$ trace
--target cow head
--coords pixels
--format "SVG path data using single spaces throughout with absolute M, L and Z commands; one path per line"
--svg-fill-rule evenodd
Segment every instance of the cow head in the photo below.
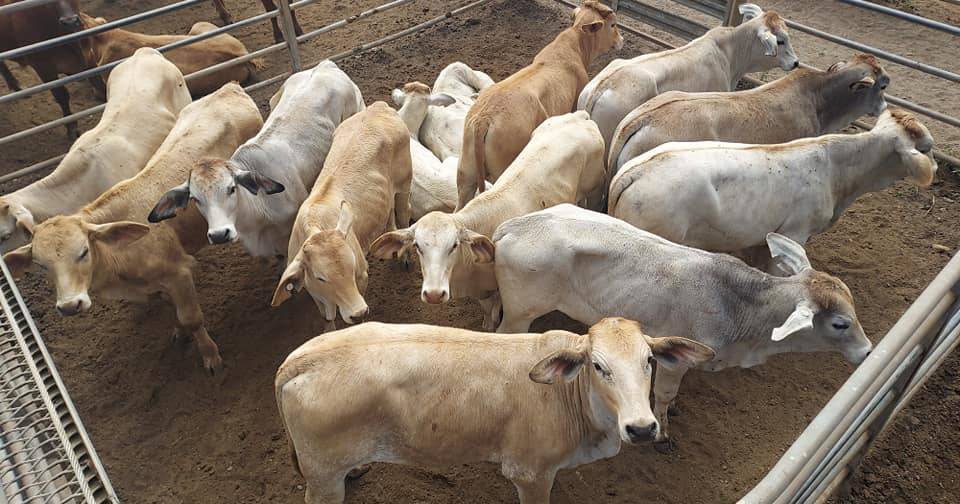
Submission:
M 20 246 L 30 241 L 34 227 L 34 221 L 32 213 L 22 205 L 16 202 L 0 197 L 0 253 L 4 253 Z
M 858 117 L 865 114 L 878 117 L 887 107 L 884 97 L 884 91 L 890 82 L 890 78 L 873 55 L 858 54 L 849 62 L 844 61 L 835 63 L 828 68 L 827 72 L 833 77 L 827 91 L 831 95 L 825 98 L 837 102 L 829 104 L 832 108 L 841 109 L 849 109 L 850 112 L 837 121 L 839 127 L 845 126 Z
M 494 245 L 489 238 L 466 228 L 453 215 L 435 211 L 424 216 L 411 227 L 382 234 L 371 246 L 371 252 L 376 258 L 387 259 L 396 256 L 405 257 L 411 248 L 416 251 L 420 262 L 423 279 L 421 298 L 425 303 L 440 304 L 450 300 L 450 283 L 454 270 L 467 271 L 476 263 L 491 263 L 494 259 Z
M 82 28 L 82 24 L 79 13 L 70 0 L 58 0 L 56 3 L 56 7 L 58 14 L 58 21 L 60 25 L 66 28 L 70 31 L 76 31 Z
M 617 15 L 611 8 L 596 0 L 585 0 L 582 5 L 573 11 L 573 29 L 580 33 L 582 37 L 586 38 L 589 54 L 585 55 L 588 59 L 587 64 L 595 58 L 613 49 L 618 50 L 622 48 L 624 41 L 617 25 Z
M 649 402 L 654 360 L 668 368 L 693 367 L 714 358 L 714 351 L 706 346 L 688 339 L 677 337 L 652 338 L 643 333 L 637 322 L 620 318 L 606 318 L 591 327 L 587 335 L 575 337 L 563 348 L 546 357 L 534 366 L 530 372 L 530 379 L 538 383 L 549 384 L 560 382 L 571 382 L 578 377 L 589 381 L 589 416 L 597 425 L 615 427 L 621 440 L 630 444 L 656 440 L 660 428 Z M 555 336 L 570 339 L 569 333 L 557 331 Z
M 929 186 L 933 181 L 938 165 L 932 154 L 933 139 L 928 129 L 911 113 L 899 108 L 886 110 L 879 118 L 873 129 L 883 132 L 887 132 L 892 139 L 896 158 L 900 166 L 900 171 L 907 181 L 923 187 Z
M 284 191 L 283 185 L 257 172 L 244 170 L 231 161 L 219 159 L 207 158 L 199 161 L 192 169 L 187 182 L 168 191 L 158 202 L 147 218 L 152 223 L 176 216 L 176 210 L 185 208 L 191 198 L 196 204 L 198 209 L 208 223 L 208 241 L 212 244 L 221 244 L 235 242 L 239 237 L 236 226 L 239 202 L 241 195 L 238 186 L 255 196 L 261 193 L 269 195 Z
M 336 229 L 314 231 L 303 243 L 299 251 L 289 262 L 276 289 L 272 302 L 273 307 L 280 305 L 304 287 L 322 310 L 327 321 L 335 320 L 337 309 L 345 323 L 351 324 L 365 316 L 369 309 L 361 292 L 366 288 L 368 266 L 364 257 L 354 253 L 350 241 L 351 229 L 353 217 L 348 204 L 344 202 L 341 206 Z
M 418 82 L 412 82 L 404 85 L 403 89 L 394 89 L 391 96 L 396 106 L 400 107 L 398 113 L 406 124 L 412 137 L 416 138 L 419 134 L 419 130 L 428 110 L 428 106 L 438 106 L 445 107 L 456 103 L 456 98 L 446 93 L 431 94 L 431 88 L 425 84 Z
M 63 315 L 74 315 L 90 308 L 91 302 L 89 293 L 96 270 L 112 247 L 123 247 L 145 236 L 150 231 L 148 226 L 133 222 L 117 222 L 105 224 L 95 224 L 84 221 L 79 215 L 54 217 L 36 226 L 32 243 L 8 253 L 3 257 L 16 277 L 32 264 L 37 264 L 46 270 L 57 290 L 56 308 Z
M 774 11 L 765 12 L 755 4 L 743 4 L 739 7 L 739 11 L 743 16 L 743 22 L 740 27 L 753 38 L 753 43 L 750 44 L 751 50 L 750 58 L 753 63 L 749 71 L 762 71 L 778 66 L 785 72 L 799 67 L 799 60 L 792 47 L 785 21 Z
M 872 349 L 872 343 L 867 337 L 857 317 L 851 292 L 841 280 L 828 274 L 813 270 L 802 246 L 785 236 L 770 232 L 767 236 L 767 243 L 775 264 L 787 275 L 796 276 L 802 285 L 802 294 L 785 320 L 772 331 L 771 338 L 774 342 L 788 342 L 794 351 L 839 351 L 850 363 L 858 364 L 864 360 Z

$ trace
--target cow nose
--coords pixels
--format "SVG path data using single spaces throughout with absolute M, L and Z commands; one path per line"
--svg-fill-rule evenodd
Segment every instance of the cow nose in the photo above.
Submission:
M 62 25 L 67 27 L 77 29 L 75 28 L 80 28 L 81 24 L 80 19 L 78 15 L 72 15 L 68 16 L 60 17 L 58 21 Z
M 442 304 L 447 297 L 447 290 L 423 290 L 422 296 L 424 301 L 430 304 Z
M 798 60 L 796 60 L 793 65 L 794 70 L 800 66 L 800 61 Z
M 208 240 L 213 244 L 222 244 L 226 243 L 230 241 L 231 235 L 231 231 L 228 227 L 215 230 L 209 230 L 207 234 L 208 236 Z
M 631 441 L 635 443 L 645 441 L 653 441 L 656 437 L 658 429 L 658 425 L 657 422 L 653 422 L 645 426 L 629 425 L 626 427 L 626 431 Z
M 59 303 L 57 303 L 56 308 L 61 315 L 68 316 L 76 315 L 80 310 L 82 301 L 78 299 Z
M 358 320 L 363 321 L 369 313 L 370 311 L 368 306 L 365 306 L 365 307 L 358 311 L 353 314 L 351 318 L 355 320 Z

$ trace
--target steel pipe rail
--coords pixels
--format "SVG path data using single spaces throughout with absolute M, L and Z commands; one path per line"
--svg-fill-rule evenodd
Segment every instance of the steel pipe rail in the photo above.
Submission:
M 17 11 L 35 7 L 49 3 L 53 3 L 59 0 L 20 0 L 22 1 L 2 6 L 0 6 L 0 16 L 11 14 Z
M 919 25 L 951 34 L 955 36 L 960 36 L 960 27 L 955 26 L 926 18 L 874 3 L 861 0 L 837 0 L 837 1 L 857 7 L 885 14 L 891 16 Z
M 646 4 L 636 0 L 620 0 L 618 12 L 626 11 L 629 15 L 642 22 L 659 28 L 676 35 L 689 39 L 697 38 L 705 33 L 708 28 L 695 22 Z

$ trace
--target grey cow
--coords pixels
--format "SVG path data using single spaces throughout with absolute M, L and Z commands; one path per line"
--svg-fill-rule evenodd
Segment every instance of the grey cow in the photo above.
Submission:
M 657 336 L 683 336 L 714 348 L 717 358 L 698 367 L 711 372 L 732 366 L 749 367 L 763 363 L 770 355 L 792 352 L 839 351 L 852 363 L 862 362 L 873 348 L 857 318 L 851 293 L 841 280 L 812 268 L 801 245 L 773 232 L 767 237 L 771 253 L 790 277 L 777 277 L 750 267 L 733 257 L 678 245 L 609 216 L 565 204 L 505 221 L 494 234 L 496 257 L 495 270 L 503 305 L 503 320 L 497 332 L 526 332 L 534 319 L 556 309 L 589 326 L 607 316 L 620 316 L 639 321 L 647 333 Z M 686 368 L 659 369 L 654 386 L 655 414 L 662 428 L 658 441 L 666 440 L 667 408 L 676 395 Z

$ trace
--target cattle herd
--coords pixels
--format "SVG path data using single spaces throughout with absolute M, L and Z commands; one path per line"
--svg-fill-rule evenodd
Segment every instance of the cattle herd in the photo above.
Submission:
M 800 69 L 782 18 L 749 3 L 740 7 L 745 20 L 737 27 L 717 27 L 679 49 L 613 61 L 590 81 L 587 69 L 595 58 L 622 45 L 615 12 L 589 0 L 573 11 L 572 24 L 536 55 L 532 63 L 499 83 L 458 61 L 446 67 L 431 86 L 413 81 L 392 93 L 398 111 L 382 101 L 366 105 L 353 80 L 330 60 L 290 76 L 271 99 L 267 121 L 236 81 L 245 74 L 220 75 L 188 90 L 183 74 L 196 69 L 183 60 L 167 60 L 146 38 L 111 29 L 92 42 L 102 63 L 131 55 L 112 71 L 106 84 L 107 105 L 99 124 L 81 136 L 51 175 L 0 198 L 0 242 L 6 264 L 17 276 L 33 264 L 44 269 L 55 286 L 59 313 L 70 316 L 91 308 L 91 296 L 140 301 L 159 291 L 176 307 L 175 335 L 195 342 L 208 372 L 223 366 L 218 347 L 207 333 L 194 282 L 195 252 L 205 245 L 239 242 L 251 256 L 286 258 L 271 302 L 275 307 L 306 289 L 329 331 L 294 350 L 276 373 L 275 394 L 296 467 L 306 479 L 306 503 L 343 502 L 345 478 L 360 476 L 372 461 L 431 466 L 478 461 L 498 462 L 524 504 L 548 502 L 556 471 L 618 454 L 622 443 L 668 442 L 668 410 L 686 370 L 755 366 L 776 353 L 837 351 L 854 364 L 863 361 L 873 347 L 856 316 L 852 294 L 840 279 L 813 269 L 802 246 L 811 236 L 826 231 L 858 197 L 903 179 L 927 186 L 936 172 L 930 132 L 908 112 L 887 108 L 883 95 L 890 79 L 874 57 L 858 54 L 823 71 Z M 490 334 L 437 326 L 364 323 L 336 330 L 337 313 L 350 326 L 367 316 L 368 257 L 420 263 L 423 303 L 441 304 L 457 298 L 477 299 Z M 556 309 L 591 327 L 585 336 L 564 331 L 528 332 L 533 320 Z M 204 64 L 245 49 L 219 37 L 180 56 Z M 790 73 L 753 90 L 734 91 L 744 74 L 777 67 Z M 865 113 L 878 118 L 870 132 L 834 134 Z M 80 13 L 84 25 L 102 22 Z

